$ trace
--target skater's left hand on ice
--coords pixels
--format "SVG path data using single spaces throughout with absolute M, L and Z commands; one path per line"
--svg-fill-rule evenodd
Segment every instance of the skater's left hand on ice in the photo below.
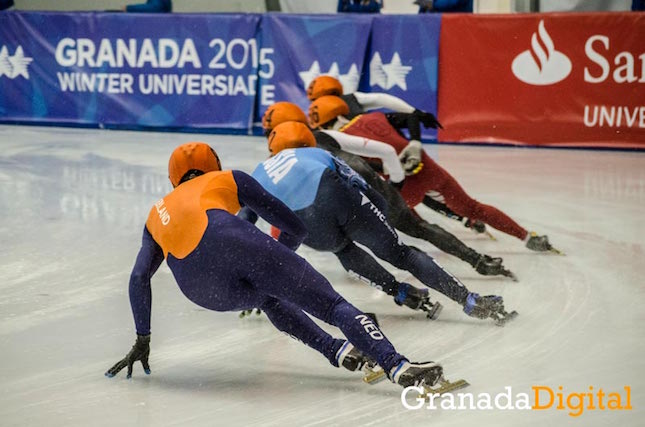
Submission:
M 128 366 L 127 378 L 131 378 L 133 369 L 134 362 L 141 361 L 145 373 L 149 375 L 151 372 L 148 361 L 150 350 L 149 344 L 150 342 L 150 335 L 137 335 L 137 339 L 134 345 L 128 354 L 121 360 L 108 370 L 104 375 L 110 378 L 113 377 L 125 367 Z

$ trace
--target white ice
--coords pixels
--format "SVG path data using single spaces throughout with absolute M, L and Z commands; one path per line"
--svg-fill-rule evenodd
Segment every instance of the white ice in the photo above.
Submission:
M 535 411 L 509 410 L 405 410 L 400 401 L 400 387 L 385 382 L 370 387 L 361 382 L 360 375 L 335 368 L 314 351 L 276 331 L 264 316 L 239 320 L 237 313 L 217 313 L 201 309 L 182 296 L 165 264 L 153 279 L 152 375 L 146 377 L 138 364 L 132 379 L 104 377 L 103 373 L 130 349 L 135 336 L 126 287 L 149 208 L 170 189 L 166 169 L 168 155 L 178 143 L 201 139 L 216 148 L 225 167 L 251 171 L 266 155 L 264 140 L 259 137 L 135 132 L 37 127 L 0 126 L 0 425 L 4 426 L 106 426 L 323 425 L 542 426 L 546 425 L 641 426 L 645 399 L 645 285 L 645 153 L 630 152 L 484 147 L 427 146 L 427 150 L 456 177 L 472 196 L 504 210 L 527 228 L 547 235 L 567 256 L 533 254 L 516 239 L 493 230 L 498 241 L 488 240 L 424 208 L 421 215 L 447 228 L 477 250 L 502 257 L 521 282 L 479 276 L 469 266 L 422 241 L 407 239 L 431 254 L 475 292 L 504 295 L 508 308 L 518 310 L 521 316 L 503 328 L 467 317 L 455 303 L 433 292 L 446 308 L 437 321 L 426 320 L 423 315 L 394 305 L 390 298 L 348 278 L 333 255 L 299 250 L 350 301 L 364 310 L 376 313 L 383 329 L 399 351 L 414 360 L 440 360 L 449 379 L 467 379 L 472 385 L 462 392 L 497 394 L 512 386 L 513 393 L 532 393 L 532 386 L 543 385 L 564 393 L 598 391 L 626 393 L 624 387 L 631 387 L 631 411 L 586 410 L 575 419 L 567 409 Z M 405 272 L 397 271 L 397 277 L 419 284 Z

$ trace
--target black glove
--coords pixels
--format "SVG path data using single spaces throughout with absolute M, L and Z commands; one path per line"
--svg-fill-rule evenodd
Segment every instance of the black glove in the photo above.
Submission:
M 417 109 L 412 113 L 418 116 L 420 120 L 426 128 L 443 129 L 442 125 L 438 121 L 436 117 L 431 113 L 430 113 Z
M 127 378 L 131 378 L 134 362 L 141 361 L 145 373 L 149 375 L 151 373 L 148 361 L 150 350 L 149 344 L 150 342 L 150 335 L 137 335 L 137 339 L 129 353 L 106 372 L 105 375 L 110 378 L 113 377 L 125 367 L 128 366 Z

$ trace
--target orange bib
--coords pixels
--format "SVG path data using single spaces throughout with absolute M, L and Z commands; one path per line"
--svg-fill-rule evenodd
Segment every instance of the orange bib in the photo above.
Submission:
M 155 203 L 148 216 L 146 226 L 153 238 L 162 249 L 166 258 L 170 252 L 177 259 L 183 259 L 195 250 L 202 238 L 208 224 L 206 212 L 211 209 L 221 209 L 235 215 L 240 209 L 236 183 L 233 176 L 232 171 L 218 171 L 205 174 L 181 184 L 170 193 Z

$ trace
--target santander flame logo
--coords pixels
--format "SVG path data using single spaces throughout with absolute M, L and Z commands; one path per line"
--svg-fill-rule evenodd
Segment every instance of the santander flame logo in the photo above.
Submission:
M 563 53 L 556 51 L 553 41 L 545 28 L 543 19 L 538 24 L 538 32 L 533 34 L 531 40 L 531 49 L 523 52 L 514 59 L 511 66 L 513 74 L 521 81 L 528 84 L 541 86 L 553 84 L 562 81 L 570 74 L 572 67 L 571 61 Z

